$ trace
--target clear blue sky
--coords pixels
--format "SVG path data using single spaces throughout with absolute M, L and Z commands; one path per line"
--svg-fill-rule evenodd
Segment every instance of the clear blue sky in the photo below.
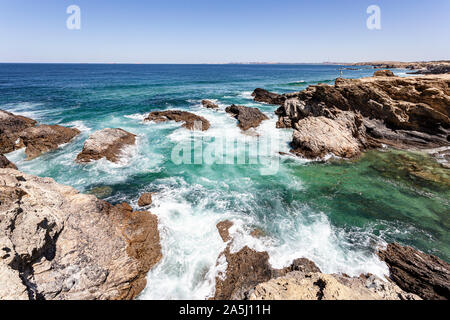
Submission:
M 0 62 L 88 62 L 149 63 L 219 63 L 256 61 L 289 62 L 357 61 L 380 60 L 417 60 L 450 59 L 450 0 L 270 0 L 167 0 L 163 1 L 141 0 L 0 0 Z M 374 3 L 381 7 L 382 30 L 376 31 L 366 29 L 367 7 Z M 81 9 L 81 30 L 71 31 L 66 28 L 66 7 L 76 3 Z

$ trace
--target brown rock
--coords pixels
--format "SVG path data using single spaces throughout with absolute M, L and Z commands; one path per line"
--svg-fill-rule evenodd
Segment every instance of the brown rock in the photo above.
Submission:
M 255 238 L 260 238 L 264 236 L 265 236 L 265 235 L 264 231 L 258 228 L 254 228 L 256 229 L 253 229 L 250 233 L 251 236 Z
M 0 154 L 0 168 L 6 168 L 17 169 L 16 165 L 8 160 L 3 154 Z
M 202 100 L 201 102 L 203 107 L 211 109 L 218 109 L 219 107 L 218 105 L 209 100 Z
M 448 300 L 450 297 L 450 264 L 440 259 L 435 256 L 426 254 L 407 246 L 402 246 L 396 243 L 388 245 L 386 249 L 379 252 L 380 258 L 388 264 L 391 278 L 400 288 L 408 292 L 414 293 L 427 300 Z
M 53 179 L 32 176 L 10 169 L 0 169 L 0 246 L 2 254 L 0 261 L 0 274 L 2 278 L 0 285 L 0 299 L 44 299 L 49 300 L 132 299 L 145 288 L 147 272 L 161 259 L 161 249 L 156 217 L 148 212 L 133 212 L 130 206 L 126 204 L 114 206 L 91 195 L 80 194 L 73 188 L 57 184 Z
M 77 156 L 76 161 L 80 163 L 88 162 L 105 158 L 111 162 L 115 162 L 119 161 L 122 149 L 126 146 L 135 144 L 135 135 L 119 128 L 113 129 L 107 128 L 93 133 L 85 143 L 82 152 Z
M 210 124 L 208 120 L 203 117 L 194 114 L 189 112 L 174 110 L 167 110 L 165 111 L 159 111 L 151 112 L 145 120 L 146 121 L 153 121 L 157 123 L 169 121 L 183 122 L 185 123 L 181 126 L 190 130 L 198 130 L 205 131 L 210 128 Z
M 20 148 L 24 146 L 17 143 L 20 133 L 27 128 L 35 126 L 37 122 L 34 120 L 21 116 L 15 115 L 6 111 L 0 110 L 0 153 L 8 153 Z
M 239 122 L 238 127 L 245 131 L 251 128 L 255 128 L 259 126 L 261 122 L 269 118 L 257 108 L 254 108 L 242 106 L 233 105 L 226 108 L 226 112 L 232 114 Z
M 258 88 L 257 89 L 256 88 L 252 94 L 253 98 L 254 96 L 254 101 L 277 105 L 282 105 L 286 99 L 286 97 L 282 95 L 270 92 L 264 89 Z
M 296 129 L 293 134 L 293 140 L 291 144 L 293 153 L 312 159 L 318 158 L 322 158 L 329 154 L 345 158 L 352 158 L 358 156 L 366 143 L 365 138 L 365 129 L 362 123 L 362 118 L 351 112 L 341 112 L 333 119 L 321 116 L 305 118 L 297 122 Z
M 26 129 L 21 132 L 19 136 L 21 140 L 26 148 L 25 152 L 27 156 L 27 160 L 33 159 L 47 152 L 57 149 L 62 144 L 68 143 L 76 136 L 80 134 L 79 129 L 63 127 L 58 125 L 39 125 L 41 126 L 31 127 Z
M 224 242 L 231 240 L 231 238 L 229 232 L 229 227 L 230 229 L 233 225 L 233 222 L 232 222 L 228 220 L 224 220 L 226 221 L 219 222 L 216 226 L 220 235 Z
M 379 70 L 375 72 L 373 76 L 376 77 L 394 77 L 395 75 L 392 71 L 388 70 Z
M 138 205 L 139 207 L 143 207 L 148 206 L 152 204 L 152 194 L 150 193 L 143 193 L 138 200 Z

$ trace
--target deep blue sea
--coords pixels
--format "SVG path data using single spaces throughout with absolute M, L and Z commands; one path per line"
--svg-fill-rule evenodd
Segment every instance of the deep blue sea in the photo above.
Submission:
M 233 250 L 238 250 L 245 245 L 269 252 L 273 267 L 283 267 L 300 257 L 310 258 L 326 273 L 342 272 L 353 275 L 369 272 L 382 276 L 387 273 L 387 266 L 376 257 L 376 249 L 388 242 L 397 241 L 450 260 L 450 193 L 448 173 L 425 154 L 386 150 L 369 152 L 359 159 L 350 161 L 333 160 L 328 163 L 310 161 L 279 154 L 288 151 L 292 130 L 275 128 L 275 106 L 257 103 L 252 100 L 251 92 L 258 87 L 281 93 L 298 91 L 318 82 L 332 84 L 339 75 L 339 66 L 325 65 L 113 65 L 77 64 L 0 64 L 0 109 L 33 118 L 44 124 L 55 124 L 79 128 L 82 133 L 74 141 L 31 161 L 25 161 L 24 150 L 19 150 L 7 155 L 24 172 L 54 179 L 60 183 L 72 186 L 81 192 L 93 193 L 113 203 L 127 201 L 137 209 L 137 200 L 142 192 L 154 192 L 154 204 L 149 210 L 158 216 L 164 259 L 148 274 L 148 287 L 139 298 L 146 299 L 203 299 L 213 295 L 216 275 L 227 267 L 225 261 L 216 261 L 225 246 L 216 229 L 216 224 L 226 218 L 234 222 L 231 232 L 234 237 Z M 90 134 L 102 128 L 121 128 L 137 135 L 137 145 L 124 150 L 122 161 L 116 164 L 102 160 L 89 164 L 76 164 L 74 160 Z M 249 163 L 174 163 L 174 150 L 180 146 L 190 146 L 193 153 L 204 150 L 221 138 L 234 140 L 233 147 L 223 149 L 226 156 L 245 155 Z M 206 132 L 190 132 L 178 123 L 154 123 L 142 121 L 150 111 L 168 109 L 187 110 L 207 118 L 212 127 Z M 232 103 L 260 108 L 269 118 L 258 129 L 245 134 L 236 126 L 236 121 L 223 110 Z M 359 70 L 344 70 L 343 76 L 355 78 L 373 75 L 373 69 L 363 68 Z M 258 151 L 258 158 L 249 150 L 263 139 L 270 139 L 276 147 Z M 201 99 L 213 99 L 220 107 L 218 111 L 202 108 Z M 262 230 L 265 236 L 256 239 L 249 235 L 254 228 Z M 419 174 L 410 168 L 415 166 L 423 167 L 426 174 Z M 264 174 L 264 170 L 273 165 L 276 170 Z M 405 75 L 404 70 L 397 70 L 396 74 Z

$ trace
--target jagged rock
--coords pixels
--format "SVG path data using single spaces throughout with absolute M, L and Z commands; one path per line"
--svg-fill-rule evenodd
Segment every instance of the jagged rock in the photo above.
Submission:
M 327 155 L 332 154 L 339 157 L 348 158 L 352 158 L 358 156 L 366 143 L 364 126 L 362 124 L 362 118 L 352 112 L 341 112 L 333 119 L 321 116 L 305 118 L 297 122 L 295 126 L 296 129 L 293 134 L 293 139 L 291 144 L 293 153 L 312 159 L 325 157 Z
M 391 278 L 401 289 L 418 295 L 424 299 L 431 300 L 448 300 L 450 297 L 450 264 L 442 260 L 435 256 L 426 254 L 407 246 L 402 246 L 396 243 L 388 245 L 386 249 L 379 252 L 380 258 L 388 264 Z
M 85 142 L 82 152 L 77 156 L 76 161 L 80 163 L 83 163 L 104 158 L 112 162 L 117 162 L 120 158 L 121 152 L 125 146 L 131 145 L 135 145 L 135 135 L 119 128 L 112 129 L 111 127 L 106 129 L 103 129 L 92 134 Z
M 18 140 L 20 133 L 27 128 L 35 126 L 37 122 L 36 121 L 26 117 L 15 115 L 11 113 L 6 111 L 0 110 L 0 153 L 8 153 L 23 147 Z
M 233 222 L 232 222 L 228 220 L 224 220 L 226 221 L 219 222 L 216 226 L 221 237 L 224 242 L 231 240 L 231 238 L 229 232 L 229 227 L 230 229 L 233 225 Z
M 0 168 L 6 168 L 17 169 L 16 165 L 8 160 L 3 154 L 0 154 Z
M 161 249 L 156 217 L 148 212 L 133 212 L 129 205 L 120 205 L 114 206 L 91 195 L 80 194 L 73 188 L 61 185 L 49 178 L 40 178 L 11 169 L 0 169 L 0 276 L 0 299 L 45 299 L 49 300 L 96 299 L 132 299 L 145 288 L 147 272 L 161 259 Z
M 258 88 L 257 89 L 256 88 L 252 94 L 253 98 L 254 96 L 254 101 L 277 105 L 282 105 L 286 99 L 286 97 L 282 95 L 270 92 L 264 89 Z
M 254 108 L 242 106 L 233 105 L 226 108 L 225 112 L 229 113 L 239 121 L 238 127 L 245 131 L 249 130 L 251 128 L 257 128 L 261 122 L 269 118 L 257 108 Z
M 138 200 L 138 205 L 139 207 L 143 207 L 148 206 L 152 204 L 152 194 L 150 193 L 143 193 Z
M 190 130 L 198 130 L 205 131 L 210 128 L 210 124 L 208 120 L 203 117 L 196 115 L 192 113 L 183 111 L 175 110 L 168 110 L 164 111 L 157 111 L 151 112 L 145 120 L 146 121 L 152 121 L 157 123 L 169 121 L 183 122 L 185 123 L 181 126 Z
M 201 102 L 203 107 L 211 109 L 218 109 L 219 107 L 218 105 L 213 102 L 209 100 L 202 100 Z
M 362 276 L 358 278 L 352 278 L 340 275 L 332 275 L 315 272 L 314 273 L 308 272 L 294 271 L 283 276 L 258 285 L 248 293 L 249 300 L 421 300 L 417 296 L 403 292 L 402 290 L 393 284 L 384 281 L 374 276 Z
M 63 127 L 58 125 L 39 125 L 41 126 L 31 127 L 24 130 L 18 135 L 26 148 L 25 152 L 27 156 L 27 160 L 33 159 L 47 152 L 57 149 L 62 144 L 68 143 L 76 136 L 80 134 L 79 129 Z
M 373 76 L 376 77 L 394 77 L 395 75 L 392 71 L 388 70 L 379 70 L 375 72 Z

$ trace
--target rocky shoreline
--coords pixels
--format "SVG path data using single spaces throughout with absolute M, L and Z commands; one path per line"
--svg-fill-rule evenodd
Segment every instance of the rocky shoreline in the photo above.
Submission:
M 146 275 L 162 258 L 157 216 L 147 211 L 136 211 L 127 203 L 113 205 L 92 195 L 81 194 L 71 187 L 61 185 L 49 178 L 38 177 L 21 172 L 3 154 L 24 148 L 28 161 L 72 141 L 80 134 L 80 130 L 54 125 L 38 125 L 37 121 L 0 110 L 0 279 L 0 300 L 15 299 L 45 299 L 54 300 L 77 299 L 135 299 L 146 286 Z M 329 155 L 348 159 L 357 157 L 364 151 L 382 146 L 427 152 L 437 158 L 445 169 L 450 158 L 450 73 L 406 78 L 397 77 L 388 70 L 377 70 L 373 77 L 358 79 L 337 79 L 334 85 L 313 85 L 298 93 L 278 94 L 259 88 L 253 92 L 254 101 L 277 105 L 278 128 L 293 128 L 291 154 L 310 159 L 322 159 Z M 325 274 L 310 260 L 300 257 L 283 270 L 271 267 L 268 252 L 258 252 L 246 246 L 234 253 L 232 249 L 233 238 L 229 231 L 233 221 L 222 221 L 216 227 L 226 246 L 218 258 L 227 261 L 227 271 L 217 276 L 213 300 L 263 300 L 278 299 L 313 300 L 441 300 L 450 298 L 450 265 L 437 257 L 394 243 L 378 251 L 379 258 L 387 264 L 390 274 L 387 280 L 368 274 L 352 277 L 342 274 Z M 125 147 L 136 145 L 136 135 L 119 128 L 107 128 L 94 133 L 85 141 L 83 149 L 74 161 L 84 163 L 103 159 L 118 162 Z M 207 131 L 211 125 L 207 119 L 189 112 L 174 110 L 150 112 L 145 122 L 179 121 L 185 129 Z M 225 109 L 243 132 L 259 126 L 268 117 L 257 108 L 233 105 Z M 142 208 L 152 206 L 152 193 L 142 193 L 137 203 Z M 202 100 L 203 108 L 217 110 L 218 105 L 208 100 Z M 434 70 L 435 66 L 418 64 L 407 68 Z M 255 237 L 262 236 L 258 229 L 250 234 Z

